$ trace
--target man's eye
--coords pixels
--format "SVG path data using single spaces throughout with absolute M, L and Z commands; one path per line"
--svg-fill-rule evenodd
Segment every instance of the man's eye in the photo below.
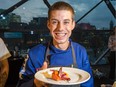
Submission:
M 64 24 L 69 24 L 69 22 L 64 22 Z
M 54 21 L 53 20 L 52 24 L 56 24 L 58 22 Z

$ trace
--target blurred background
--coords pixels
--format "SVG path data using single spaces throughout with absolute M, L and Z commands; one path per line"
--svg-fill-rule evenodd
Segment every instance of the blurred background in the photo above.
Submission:
M 9 64 L 10 68 L 9 77 L 7 82 L 6 87 L 15 87 L 18 80 L 18 74 L 21 66 L 24 60 L 26 55 L 31 48 L 36 45 L 40 43 L 46 43 L 49 39 L 50 41 L 51 37 L 48 30 L 46 25 L 47 21 L 47 14 L 49 6 L 53 4 L 55 2 L 61 0 L 9 0 L 0 0 L 0 36 L 4 41 L 12 55 L 9 59 Z M 114 81 L 110 80 L 108 77 L 110 68 L 108 59 L 109 55 L 108 43 L 108 39 L 112 32 L 113 27 L 116 26 L 116 21 L 115 23 L 116 15 L 116 9 L 115 11 L 116 5 L 115 0 L 64 0 L 67 2 L 72 5 L 75 11 L 75 14 L 76 26 L 71 37 L 72 40 L 77 42 L 84 46 L 87 50 L 89 58 L 93 71 L 95 82 L 95 87 L 100 87 L 101 84 L 113 84 Z

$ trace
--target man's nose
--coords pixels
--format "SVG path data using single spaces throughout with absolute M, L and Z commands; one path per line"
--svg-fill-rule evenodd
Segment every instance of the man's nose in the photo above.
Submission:
M 61 23 L 59 23 L 57 28 L 60 32 L 61 31 L 64 29 L 64 25 Z

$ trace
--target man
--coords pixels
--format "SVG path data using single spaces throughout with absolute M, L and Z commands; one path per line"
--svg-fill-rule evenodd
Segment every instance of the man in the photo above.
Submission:
M 8 58 L 11 56 L 6 46 L 1 38 L 0 39 L 0 87 L 4 87 L 8 77 L 9 67 L 7 59 Z
M 113 29 L 113 33 L 112 34 L 109 38 L 108 43 L 108 47 L 110 50 L 110 54 L 108 60 L 109 60 L 110 68 L 109 77 L 110 79 L 115 81 L 116 79 L 116 75 L 115 71 L 116 73 L 115 69 L 116 70 L 115 66 L 116 54 L 116 25 Z
M 74 15 L 74 11 L 72 7 L 67 3 L 60 1 L 61 2 L 57 2 L 51 6 L 48 12 L 48 18 L 47 25 L 50 32 L 52 36 L 53 37 L 51 42 L 49 42 L 46 44 L 40 44 L 32 48 L 29 52 L 28 58 L 25 63 L 23 68 L 20 73 L 20 81 L 18 85 L 19 87 L 23 87 L 28 85 L 28 87 L 32 87 L 33 86 L 33 82 L 34 80 L 34 84 L 38 87 L 48 87 L 48 85 L 42 82 L 38 82 L 36 79 L 32 79 L 34 78 L 34 74 L 39 70 L 45 69 L 50 66 L 69 66 L 73 64 L 74 66 L 84 70 L 90 73 L 91 77 L 90 80 L 80 85 L 86 87 L 93 87 L 93 80 L 92 73 L 91 71 L 89 62 L 85 48 L 79 44 L 71 41 L 69 38 L 71 36 L 72 30 L 73 30 L 75 26 Z M 53 86 L 56 87 L 56 86 L 57 85 Z M 76 65 L 75 63 L 76 61 Z M 59 85 L 58 87 L 60 87 Z M 66 87 L 68 87 L 67 85 Z

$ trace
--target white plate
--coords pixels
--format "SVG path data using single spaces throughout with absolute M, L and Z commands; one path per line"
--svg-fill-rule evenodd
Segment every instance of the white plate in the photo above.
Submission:
M 46 68 L 48 69 L 38 71 L 35 75 L 35 78 L 40 81 L 50 84 L 61 85 L 74 85 L 83 83 L 89 80 L 90 78 L 90 74 L 87 72 L 83 70 L 74 68 L 66 67 L 62 67 L 62 71 L 66 72 L 66 74 L 67 72 L 71 80 L 69 81 L 65 81 L 59 80 L 61 81 L 56 81 L 51 79 L 47 79 L 44 75 L 43 73 L 42 75 L 42 73 L 47 71 L 48 73 L 53 72 L 50 70 L 58 70 L 61 68 L 59 67 L 54 67 L 52 68 Z

